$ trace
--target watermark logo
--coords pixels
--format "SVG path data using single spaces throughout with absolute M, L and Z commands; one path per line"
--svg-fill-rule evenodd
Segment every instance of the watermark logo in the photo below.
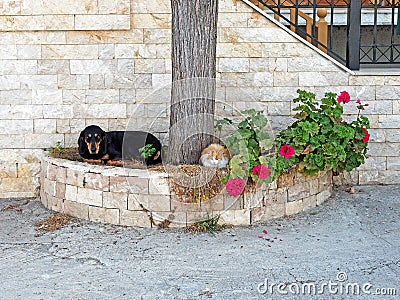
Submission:
M 348 296 L 357 295 L 366 295 L 395 296 L 397 293 L 396 288 L 389 288 L 375 287 L 370 283 L 366 283 L 350 282 L 346 272 L 340 272 L 336 275 L 336 279 L 323 282 L 317 283 L 311 281 L 307 282 L 279 283 L 272 283 L 267 279 L 259 283 L 257 287 L 258 293 L 264 295 L 301 295 L 305 296 L 318 295 L 344 295 Z

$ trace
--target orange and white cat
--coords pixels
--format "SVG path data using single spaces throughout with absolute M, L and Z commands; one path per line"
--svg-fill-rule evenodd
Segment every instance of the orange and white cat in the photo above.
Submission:
M 222 168 L 226 167 L 229 161 L 230 157 L 229 151 L 224 146 L 217 144 L 211 144 L 201 152 L 200 162 L 203 166 L 219 168 Z

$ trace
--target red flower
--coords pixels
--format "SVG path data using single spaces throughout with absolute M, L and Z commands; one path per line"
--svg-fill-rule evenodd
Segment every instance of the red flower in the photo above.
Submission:
M 370 137 L 370 135 L 367 129 L 366 128 L 362 128 L 364 132 L 364 137 L 361 139 L 361 138 L 357 140 L 361 140 L 363 140 L 361 141 L 365 143 L 369 141 Z
M 348 92 L 344 91 L 342 91 L 338 97 L 337 100 L 339 103 L 344 102 L 342 103 L 346 103 L 350 102 L 350 96 Z
M 252 173 L 257 175 L 259 179 L 264 179 L 270 176 L 270 169 L 264 165 L 259 165 L 254 167 L 253 166 Z
M 285 144 L 280 147 L 280 149 L 279 154 L 287 159 L 288 159 L 294 155 L 295 151 L 293 147 L 287 144 Z
M 239 178 L 234 178 L 236 179 L 229 179 L 226 183 L 226 190 L 229 195 L 236 197 L 244 192 L 244 190 L 245 184 L 243 179 Z
M 365 128 L 363 128 L 363 130 L 365 134 L 363 139 L 361 140 L 366 143 L 367 142 L 369 141 L 370 137 L 370 135 L 367 129 Z

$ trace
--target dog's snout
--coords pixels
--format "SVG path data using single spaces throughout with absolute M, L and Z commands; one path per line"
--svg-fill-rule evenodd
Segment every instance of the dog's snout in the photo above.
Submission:
M 92 152 L 96 152 L 96 146 L 93 142 L 91 145 L 91 150 Z

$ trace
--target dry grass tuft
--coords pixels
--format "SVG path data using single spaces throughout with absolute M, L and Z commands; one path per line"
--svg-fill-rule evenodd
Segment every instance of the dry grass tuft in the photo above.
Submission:
M 60 213 L 56 213 L 51 215 L 47 218 L 43 220 L 36 223 L 35 224 L 35 229 L 38 231 L 42 231 L 51 232 L 59 229 L 63 227 L 69 223 L 74 220 L 74 218 L 70 216 Z

